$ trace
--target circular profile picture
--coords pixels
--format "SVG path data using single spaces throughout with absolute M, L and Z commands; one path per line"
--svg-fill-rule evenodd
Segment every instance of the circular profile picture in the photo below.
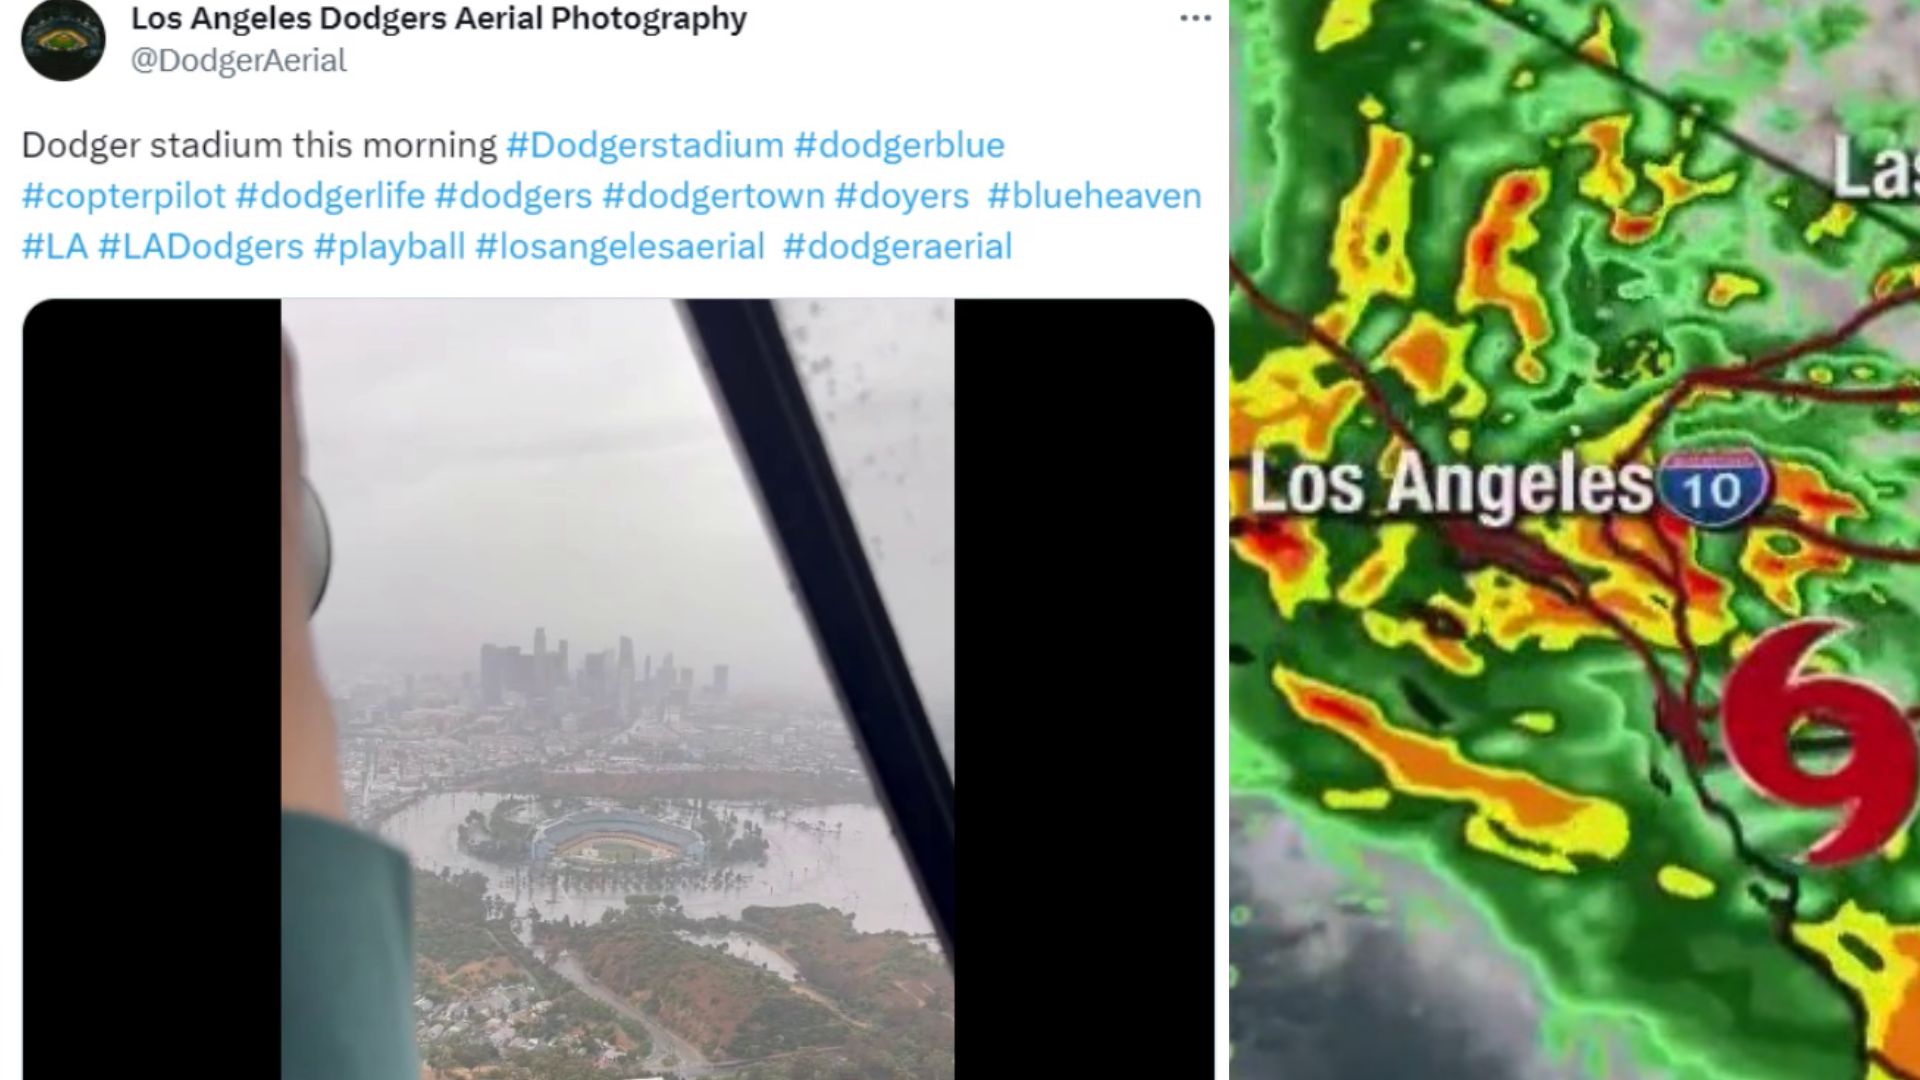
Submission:
M 28 15 L 22 33 L 22 46 L 25 57 L 32 68 L 46 78 L 58 81 L 70 81 L 86 75 L 96 67 L 103 56 L 106 36 L 103 22 L 92 8 L 78 0 L 49 0 L 34 7 Z

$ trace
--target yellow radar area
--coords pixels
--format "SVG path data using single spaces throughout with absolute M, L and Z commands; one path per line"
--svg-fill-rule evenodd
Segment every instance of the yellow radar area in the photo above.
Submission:
M 1576 874 L 1579 859 L 1614 860 L 1625 851 L 1631 834 L 1626 812 L 1609 800 L 1569 792 L 1522 772 L 1469 761 L 1454 741 L 1390 725 L 1377 703 L 1358 693 L 1282 668 L 1274 669 L 1273 681 L 1298 718 L 1336 733 L 1379 765 L 1390 789 L 1411 797 L 1463 803 L 1473 808 L 1464 831 L 1466 842 L 1480 851 L 1547 873 Z

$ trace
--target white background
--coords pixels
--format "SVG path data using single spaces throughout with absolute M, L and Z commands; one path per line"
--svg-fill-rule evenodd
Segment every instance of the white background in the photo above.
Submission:
M 91 0 L 107 24 L 107 52 L 98 70 L 73 83 L 44 81 L 9 46 L 1 50 L 0 250 L 12 327 L 41 299 L 123 297 L 453 296 L 1170 297 L 1201 300 L 1224 328 L 1229 151 L 1227 9 L 1213 0 L 928 3 L 796 0 L 728 5 L 750 13 L 742 36 L 566 31 L 265 32 L 133 31 L 130 4 Z M 609 180 L 819 183 L 875 179 L 904 186 L 970 186 L 974 209 L 905 217 L 890 212 L 690 217 L 674 214 L 385 212 L 328 218 L 313 212 L 93 216 L 21 209 L 21 185 L 331 180 L 368 182 L 402 177 L 425 185 L 448 179 L 602 186 Z M 311 263 L 23 262 L 20 243 L 29 231 L 101 233 L 107 230 L 274 233 L 307 237 L 319 230 L 401 235 L 502 228 L 523 236 L 604 233 L 699 236 L 766 228 L 773 250 L 764 262 L 626 262 L 597 268 L 559 263 L 404 263 L 398 268 Z M 0 379 L 0 638 L 0 970 L 0 1077 L 21 1075 L 22 914 L 21 401 L 18 332 L 2 335 L 10 377 Z M 1004 138 L 1003 160 L 889 165 L 819 161 L 631 162 L 619 166 L 505 159 L 504 137 L 516 128 L 572 133 L 792 135 L 838 128 L 845 132 L 953 133 Z M 502 162 L 156 162 L 147 157 L 103 166 L 23 157 L 23 133 L 206 136 L 223 127 L 242 137 L 331 131 L 354 138 L 500 134 Z M 1014 230 L 1015 258 L 1005 262 L 829 263 L 780 259 L 777 237 L 805 229 L 961 237 Z M 1200 189 L 1199 211 L 996 212 L 985 209 L 986 185 L 994 180 Z M 139 75 L 130 66 L 135 47 L 303 51 L 346 46 L 348 75 Z M 1212 1050 L 1225 1074 L 1225 667 L 1217 675 L 1218 1040 Z M 958 366 L 990 365 L 964 381 L 1018 392 L 1019 365 L 1053 357 L 959 357 Z M 1169 357 L 1104 357 L 1125 378 L 1178 370 Z M 176 342 L 156 342 L 153 355 L 128 362 L 190 362 Z M 1225 332 L 1219 333 L 1214 380 L 1225 401 Z M 1224 599 L 1214 629 L 1225 657 Z M 455 12 L 458 7 L 417 2 L 402 7 Z M 162 3 L 140 8 L 191 11 L 192 6 Z M 318 13 L 319 3 L 279 6 Z

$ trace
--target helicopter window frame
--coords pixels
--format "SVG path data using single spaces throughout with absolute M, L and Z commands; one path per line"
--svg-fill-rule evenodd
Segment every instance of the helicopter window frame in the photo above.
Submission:
M 772 300 L 689 300 L 680 302 L 682 317 L 740 459 L 846 715 L 858 748 L 951 966 L 954 962 L 954 785 L 838 480 Z

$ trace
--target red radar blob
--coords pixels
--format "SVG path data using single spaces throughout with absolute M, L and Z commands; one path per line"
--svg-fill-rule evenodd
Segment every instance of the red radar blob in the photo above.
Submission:
M 1881 689 L 1859 680 L 1829 675 L 1803 675 L 1800 669 L 1807 655 L 1824 639 L 1851 627 L 1837 619 L 1810 619 L 1775 628 L 1762 635 L 1727 677 L 1722 700 L 1723 738 L 1731 762 L 1753 788 L 1776 801 L 1805 809 L 1843 808 L 1842 820 L 1803 855 L 1803 860 L 1811 866 L 1833 866 L 1875 855 L 1907 825 L 1920 792 L 1920 745 L 1899 706 Z M 1843 731 L 1851 742 L 1851 754 L 1838 770 L 1825 775 L 1806 772 L 1795 759 L 1790 738 L 1802 720 Z

